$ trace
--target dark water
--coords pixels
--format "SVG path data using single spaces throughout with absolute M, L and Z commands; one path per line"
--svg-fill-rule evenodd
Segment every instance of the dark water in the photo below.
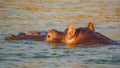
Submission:
M 66 1 L 58 0 L 7 0 L 0 0 L 0 68 L 120 68 L 120 45 L 112 45 L 97 47 L 92 47 L 68 49 L 67 47 L 63 46 L 58 46 L 57 48 L 53 48 L 51 47 L 55 45 L 53 44 L 49 44 L 44 41 L 31 41 L 27 40 L 15 41 L 17 40 L 8 41 L 4 40 L 4 37 L 8 34 L 18 34 L 19 32 L 23 32 L 27 33 L 29 31 L 47 31 L 54 28 L 55 29 L 62 31 L 66 28 L 67 28 L 70 23 L 75 23 L 76 27 L 83 27 L 87 26 L 88 22 L 93 22 L 95 23 L 96 31 L 101 33 L 110 38 L 120 43 L 120 13 L 119 15 L 120 7 L 120 1 L 118 0 L 90 0 L 79 0 L 81 1 L 75 0 L 64 0 Z M 58 44 L 61 45 L 63 44 Z

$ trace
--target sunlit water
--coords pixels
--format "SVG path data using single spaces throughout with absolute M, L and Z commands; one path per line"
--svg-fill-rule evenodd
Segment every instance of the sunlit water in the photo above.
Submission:
M 93 22 L 95 23 L 96 31 L 101 33 L 119 43 L 120 43 L 120 1 L 118 0 L 79 0 L 62 0 L 33 0 L 0 0 L 0 68 L 120 68 L 120 46 L 118 45 L 113 45 L 97 47 L 85 47 L 70 49 L 64 46 L 59 46 L 55 48 L 51 47 L 55 44 L 49 44 L 44 41 L 33 41 L 27 40 L 15 41 L 17 40 L 8 41 L 4 40 L 4 37 L 8 34 L 18 34 L 19 32 L 23 32 L 27 33 L 29 31 L 48 31 L 53 28 L 62 31 L 66 28 L 67 28 L 70 23 L 75 23 L 76 27 L 86 27 L 88 23 L 89 22 Z M 63 44 L 58 44 L 61 45 Z

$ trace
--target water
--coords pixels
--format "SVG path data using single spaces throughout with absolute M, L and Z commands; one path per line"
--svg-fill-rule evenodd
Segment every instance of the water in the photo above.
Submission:
M 93 22 L 95 23 L 96 31 L 101 33 L 110 38 L 120 43 L 120 8 L 120 1 L 118 0 L 80 0 L 82 1 L 76 0 L 64 0 L 66 1 L 58 0 L 7 0 L 1 0 L 0 3 L 0 68 L 120 68 L 120 46 L 118 45 L 113 45 L 97 47 L 92 47 L 68 49 L 67 47 L 63 46 L 59 46 L 55 48 L 51 48 L 55 45 L 53 44 L 49 44 L 44 41 L 31 41 L 27 40 L 15 41 L 17 40 L 8 41 L 4 40 L 4 37 L 8 34 L 18 34 L 19 32 L 23 32 L 27 33 L 29 31 L 48 31 L 53 28 L 62 31 L 66 28 L 67 28 L 70 23 L 75 23 L 76 27 L 83 27 L 87 26 L 88 22 Z M 61 45 L 63 44 L 58 44 Z

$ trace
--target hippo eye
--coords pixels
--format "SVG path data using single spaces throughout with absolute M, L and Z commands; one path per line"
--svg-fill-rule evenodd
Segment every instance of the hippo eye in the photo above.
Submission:
M 48 38 L 50 38 L 50 35 L 47 35 Z

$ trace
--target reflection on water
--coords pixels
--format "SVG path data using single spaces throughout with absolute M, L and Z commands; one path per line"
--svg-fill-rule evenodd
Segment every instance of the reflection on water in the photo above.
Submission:
M 18 41 L 8 41 L 4 40 L 4 37 L 8 34 L 12 33 L 13 34 L 18 34 L 19 32 L 38 31 L 47 31 L 54 28 L 55 29 L 62 31 L 71 23 L 75 23 L 77 28 L 78 27 L 82 27 L 86 26 L 89 22 L 93 22 L 95 23 L 96 31 L 97 31 L 116 41 L 120 42 L 120 1 L 118 0 L 91 0 L 93 1 L 87 0 L 64 0 L 66 1 L 60 0 L 1 0 L 0 3 L 0 68 L 119 68 L 120 66 L 120 48 L 118 44 L 118 46 L 112 45 L 108 46 L 96 47 L 81 48 L 69 49 L 67 47 L 63 46 L 58 46 L 49 44 L 44 41 L 43 42 L 37 41 L 30 41 L 26 40 Z M 61 45 L 63 44 L 58 44 Z

